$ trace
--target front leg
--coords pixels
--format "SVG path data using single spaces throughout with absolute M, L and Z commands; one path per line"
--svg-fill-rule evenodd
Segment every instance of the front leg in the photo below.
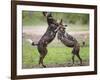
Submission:
M 60 29 L 60 28 L 61 27 L 57 27 L 57 29 L 53 31 L 56 32 Z
M 74 64 L 74 59 L 75 55 L 73 53 L 72 60 L 72 67 Z

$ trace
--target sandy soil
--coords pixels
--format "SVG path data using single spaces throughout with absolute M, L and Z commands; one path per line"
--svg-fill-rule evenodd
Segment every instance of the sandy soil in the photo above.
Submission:
M 45 27 L 39 26 L 34 28 L 30 27 L 27 27 L 23 28 L 23 38 L 27 38 L 25 39 L 29 38 L 27 39 L 32 39 L 33 41 L 37 43 L 45 32 L 47 28 L 48 27 Z M 88 37 L 89 33 L 88 31 L 74 31 L 72 32 L 68 32 L 69 34 L 73 36 L 77 39 L 80 38 L 82 40 L 83 40 Z M 57 39 L 58 38 L 55 38 L 55 42 Z M 67 33 L 67 30 L 66 31 Z

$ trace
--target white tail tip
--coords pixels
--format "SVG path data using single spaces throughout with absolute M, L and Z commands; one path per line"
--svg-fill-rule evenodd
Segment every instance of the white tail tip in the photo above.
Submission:
M 28 42 L 32 44 L 33 41 L 31 39 L 27 39 Z

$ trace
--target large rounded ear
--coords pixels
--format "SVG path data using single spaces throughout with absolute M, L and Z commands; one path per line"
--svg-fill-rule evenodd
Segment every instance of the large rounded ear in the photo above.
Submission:
M 60 24 L 63 24 L 63 20 L 61 18 Z
M 52 13 L 50 12 L 48 12 L 48 17 L 52 17 Z
M 50 12 L 43 12 L 43 15 L 47 17 L 52 17 L 52 13 Z
M 46 16 L 47 14 L 47 12 L 43 12 L 43 15 Z

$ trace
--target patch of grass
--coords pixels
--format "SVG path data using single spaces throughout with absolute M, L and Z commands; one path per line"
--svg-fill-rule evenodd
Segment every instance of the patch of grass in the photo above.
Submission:
M 38 59 L 39 55 L 36 47 L 33 48 L 30 44 L 25 41 L 23 41 L 23 57 L 22 55 L 23 59 L 22 57 L 23 61 L 22 59 L 23 64 L 32 65 L 33 64 L 37 64 L 38 63 Z
M 23 16 L 22 19 L 23 26 L 35 26 L 41 24 L 39 25 L 43 24 L 42 25 L 45 23 L 45 19 L 42 13 L 40 12 L 35 12 L 27 11 L 23 11 L 22 16 Z
M 57 44 L 56 47 L 53 47 L 49 46 L 48 48 L 48 52 L 45 58 L 44 59 L 44 63 L 47 64 L 60 64 L 67 63 L 73 59 L 71 59 L 72 57 L 72 53 L 71 55 L 72 48 L 69 48 L 64 46 L 60 47 L 62 46 L 57 47 Z M 27 68 L 30 68 L 31 66 L 38 65 L 39 58 L 39 54 L 37 48 L 38 47 L 34 47 L 29 44 L 29 43 L 24 40 L 23 41 L 23 56 L 22 60 L 23 58 L 22 64 L 23 62 L 23 66 L 27 66 Z M 89 46 L 85 47 L 81 47 L 80 51 L 80 55 L 84 61 L 88 61 L 89 59 Z M 79 59 L 75 58 L 76 61 L 79 61 L 77 60 Z
M 89 25 L 76 24 L 68 24 L 68 28 L 67 26 L 66 31 L 89 31 Z
M 56 63 L 60 64 L 58 63 L 64 63 L 68 60 L 70 60 L 71 56 L 71 49 L 72 48 L 68 49 L 65 47 L 57 47 L 53 48 L 52 47 L 48 48 L 48 53 L 45 59 L 45 63 L 50 64 L 54 63 L 52 64 Z M 70 55 L 69 56 L 69 54 L 70 54 Z

